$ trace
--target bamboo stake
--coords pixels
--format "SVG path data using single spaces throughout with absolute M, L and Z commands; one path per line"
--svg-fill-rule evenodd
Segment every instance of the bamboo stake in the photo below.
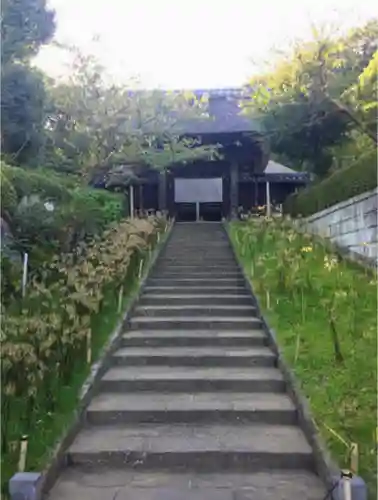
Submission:
M 296 341 L 295 355 L 294 360 L 294 364 L 296 364 L 297 360 L 298 360 L 300 344 L 300 333 L 298 333 Z
M 23 266 L 22 285 L 22 297 L 25 297 L 26 293 L 27 278 L 28 268 L 28 253 L 24 253 Z
M 120 313 L 122 309 L 123 290 L 123 284 L 120 288 L 118 298 L 118 305 L 117 309 L 118 313 Z
M 87 334 L 87 363 L 90 364 L 91 364 L 92 360 L 92 332 L 90 328 L 89 327 Z
M 267 309 L 270 309 L 270 295 L 269 290 L 266 290 L 266 303 Z
M 358 444 L 356 443 L 352 443 L 351 448 L 351 465 L 350 467 L 352 472 L 356 475 L 358 474 L 359 462 L 359 455 Z
M 143 260 L 142 258 L 139 264 L 138 277 L 140 279 L 142 275 L 143 265 Z
M 20 472 L 24 472 L 25 470 L 27 453 L 28 445 L 28 437 L 27 435 L 23 435 L 21 439 L 20 448 L 20 453 L 18 465 L 18 471 Z
M 352 478 L 347 475 L 344 476 L 343 489 L 343 500 L 352 500 L 352 496 L 351 479 Z
M 301 307 L 302 319 L 302 323 L 305 323 L 305 300 L 304 295 L 303 288 L 301 288 Z

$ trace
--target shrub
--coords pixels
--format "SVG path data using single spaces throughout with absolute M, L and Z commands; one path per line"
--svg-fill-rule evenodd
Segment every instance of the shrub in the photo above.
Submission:
M 87 188 L 76 188 L 74 192 L 75 197 L 78 202 L 82 201 L 84 203 L 95 205 L 101 209 L 101 216 L 105 224 L 107 224 L 118 221 L 123 217 L 123 195 L 112 193 L 103 189 Z
M 32 456 L 34 460 L 47 451 L 38 445 L 44 430 L 44 424 L 55 409 L 58 398 L 73 382 L 76 373 L 92 363 L 92 351 L 96 343 L 95 332 L 102 313 L 111 307 L 116 309 L 122 290 L 125 294 L 135 285 L 140 268 L 141 259 L 147 259 L 148 252 L 158 241 L 157 235 L 167 229 L 166 219 L 150 218 L 145 220 L 125 220 L 105 231 L 101 238 L 97 237 L 85 245 L 81 243 L 74 252 L 55 257 L 51 262 L 44 265 L 38 278 L 34 278 L 28 287 L 26 298 L 9 305 L 3 315 L 1 338 L 1 370 L 2 448 L 7 479 L 16 470 L 18 455 L 11 444 L 17 442 L 22 434 L 31 432 L 28 457 L 37 449 L 38 457 Z M 34 464 L 28 459 L 27 467 L 32 468 Z
M 122 195 L 116 194 L 103 190 L 77 186 L 77 178 L 65 179 L 58 175 L 41 169 L 37 170 L 27 170 L 2 163 L 1 168 L 2 192 L 2 214 L 7 214 L 14 238 L 13 246 L 19 253 L 28 252 L 30 256 L 30 262 L 31 266 L 39 265 L 57 251 L 67 252 L 73 249 L 80 240 L 87 239 L 102 232 L 109 224 L 120 220 L 123 212 Z M 45 204 L 48 200 L 52 202 L 52 211 L 47 210 Z
M 61 224 L 55 211 L 50 212 L 46 209 L 45 204 L 37 195 L 28 197 L 24 197 L 17 207 L 12 218 L 13 237 L 15 238 L 13 246 L 21 253 L 26 252 L 30 254 L 31 263 L 34 264 L 38 261 L 38 266 L 53 253 L 59 250 L 59 243 L 62 239 L 61 235 L 65 233 L 66 229 Z
M 373 151 L 364 155 L 357 161 L 348 166 L 337 171 L 323 180 L 300 191 L 296 194 L 289 196 L 284 205 L 284 212 L 293 216 L 301 215 L 306 217 L 329 207 L 333 205 L 373 189 L 377 186 L 377 152 Z
M 1 163 L 1 170 L 6 177 L 12 184 L 17 195 L 18 201 L 20 201 L 25 196 L 38 195 L 45 200 L 66 201 L 70 199 L 71 195 L 70 190 L 55 176 L 49 176 L 30 169 L 27 170 L 20 167 L 14 167 Z
M 14 211 L 17 205 L 17 194 L 12 183 L 7 176 L 5 172 L 1 168 L 0 172 L 1 194 L 1 214 L 5 213 L 10 216 Z

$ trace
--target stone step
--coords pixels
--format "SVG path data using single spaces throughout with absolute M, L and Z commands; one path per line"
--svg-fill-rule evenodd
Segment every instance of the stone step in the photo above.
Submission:
M 193 240 L 193 238 L 187 238 L 189 239 L 171 240 L 167 250 L 180 250 L 184 249 L 189 252 L 198 250 L 211 252 L 214 251 L 220 251 L 225 250 L 230 251 L 230 246 L 229 242 L 225 239 L 216 241 L 213 239 L 203 240 L 199 243 Z
M 145 346 L 154 347 L 176 347 L 180 346 L 185 347 L 214 346 L 243 347 L 262 346 L 267 344 L 267 336 L 260 330 L 239 331 L 235 330 L 230 331 L 202 330 L 168 330 L 130 331 L 122 336 L 122 347 L 141 347 Z
M 193 258 L 198 259 L 204 259 L 208 258 L 211 262 L 212 259 L 220 260 L 224 260 L 229 259 L 233 256 L 232 255 L 230 250 L 219 251 L 215 252 L 207 251 L 209 252 L 201 251 L 200 249 L 189 251 L 182 249 L 175 250 L 171 250 L 166 252 L 162 255 L 162 259 L 175 259 L 178 257 L 181 259 L 189 259 Z
M 68 464 L 89 464 L 115 466 L 122 466 L 126 469 L 154 469 L 174 471 L 218 472 L 225 471 L 261 471 L 269 469 L 288 470 L 299 468 L 309 470 L 315 465 L 312 451 L 301 430 L 295 426 L 273 425 L 228 425 L 142 424 L 134 426 L 130 424 L 84 428 L 79 433 L 68 451 Z
M 229 246 L 221 248 L 211 247 L 206 247 L 200 248 L 197 246 L 193 246 L 191 249 L 186 246 L 180 245 L 181 246 L 167 248 L 161 256 L 162 259 L 169 257 L 189 257 L 197 256 L 208 257 L 212 256 L 220 258 L 232 258 L 232 252 Z
M 193 286 L 199 288 L 203 287 L 224 286 L 228 287 L 237 286 L 245 286 L 245 282 L 241 275 L 240 277 L 230 278 L 225 278 L 221 277 L 215 278 L 210 277 L 206 278 L 149 278 L 147 282 L 149 286 L 172 286 L 176 288 L 186 286 Z
M 256 366 L 263 367 L 268 366 L 275 367 L 276 357 L 268 347 L 244 348 L 216 346 L 210 347 L 144 347 L 134 348 L 128 347 L 118 349 L 113 355 L 112 359 L 114 365 L 121 366 L 159 366 L 166 365 L 167 367 L 178 366 L 200 366 L 204 367 L 208 366 L 229 367 L 251 367 Z
M 229 263 L 236 264 L 233 260 L 231 255 L 226 255 L 204 254 L 199 252 L 194 254 L 188 254 L 180 252 L 170 255 L 165 255 L 161 262 L 164 262 L 164 264 L 187 265 L 201 265 L 205 268 L 208 264 L 221 266 L 226 263 L 231 264 Z
M 192 306 L 205 304 L 210 305 L 253 305 L 252 299 L 249 294 L 241 295 L 209 294 L 202 294 L 192 295 L 165 293 L 157 294 L 147 293 L 140 298 L 139 303 L 140 306 L 155 305 L 188 305 Z
M 151 293 L 155 294 L 159 293 L 173 293 L 189 295 L 198 294 L 198 295 L 215 293 L 218 294 L 222 294 L 245 295 L 247 291 L 245 284 L 239 284 L 231 286 L 199 286 L 201 287 L 190 285 L 185 286 L 161 285 L 151 285 L 147 284 L 144 288 L 144 293 Z
M 233 271 L 229 271 L 221 269 L 216 270 L 208 269 L 204 268 L 203 270 L 194 272 L 190 271 L 172 271 L 168 269 L 164 271 L 160 270 L 155 270 L 151 275 L 150 279 L 225 279 L 223 278 L 232 279 L 243 279 L 243 275 L 239 270 L 235 269 Z
M 161 255 L 163 256 L 171 254 L 176 254 L 178 255 L 183 254 L 187 255 L 198 254 L 203 254 L 224 255 L 228 256 L 231 255 L 232 251 L 231 247 L 227 244 L 223 245 L 195 244 L 196 245 L 180 244 L 176 244 L 171 241 L 169 245 L 165 248 L 163 253 Z
M 233 473 L 203 473 L 199 474 L 159 472 L 154 470 L 144 471 L 125 470 L 124 467 L 112 469 L 96 466 L 78 466 L 65 468 L 49 497 L 50 500 L 320 500 L 326 497 L 326 490 L 318 477 L 310 472 L 300 469 L 293 471 L 284 471 L 270 470 L 266 472 Z
M 285 383 L 282 375 L 278 369 L 266 367 L 262 368 L 237 368 L 229 367 L 225 368 L 213 367 L 178 367 L 156 366 L 137 366 L 133 367 L 113 367 L 106 372 L 99 383 L 100 392 L 133 392 L 137 391 L 180 392 L 238 391 L 269 392 L 283 392 L 285 388 Z
M 222 317 L 216 316 L 200 316 L 196 317 L 186 316 L 175 317 L 176 316 L 165 316 L 156 316 L 152 317 L 140 316 L 134 316 L 129 320 L 130 330 L 142 330 L 146 329 L 159 330 L 164 330 L 171 329 L 178 330 L 182 329 L 207 330 L 229 330 L 234 329 L 239 330 L 258 329 L 261 325 L 261 321 L 256 317 L 234 317 L 226 316 Z
M 297 424 L 297 418 L 295 406 L 286 394 L 221 393 L 140 393 L 128 393 L 124 394 L 110 393 L 98 394 L 92 401 L 87 409 L 86 416 L 87 422 L 91 425 L 101 425 L 133 423 L 227 423 L 254 423 L 293 425 Z
M 135 308 L 135 312 L 138 316 L 153 317 L 180 317 L 190 316 L 194 317 L 203 316 L 217 316 L 218 318 L 225 317 L 244 317 L 249 318 L 255 316 L 256 312 L 256 308 L 251 305 L 208 305 L 204 299 L 202 305 L 175 305 L 171 304 L 161 305 L 142 305 L 142 304 Z
M 200 258 L 190 259 L 186 258 L 164 259 L 163 264 L 157 264 L 157 266 L 163 265 L 167 268 L 188 266 L 193 267 L 199 267 L 202 269 L 208 269 L 206 268 L 214 269 L 214 267 L 221 268 L 221 269 L 225 266 L 230 264 L 230 258 L 219 260 L 212 258 L 206 258 L 208 259 Z M 233 269 L 235 269 L 235 265 L 233 262 L 232 265 Z
M 205 267 L 202 263 L 194 264 L 181 263 L 181 264 L 168 263 L 164 260 L 159 259 L 156 264 L 156 269 L 176 270 L 181 271 L 181 270 L 194 271 L 201 271 L 202 269 L 211 270 L 223 269 L 228 270 L 234 271 L 239 269 L 238 265 L 234 262 L 230 261 L 226 264 L 221 265 L 221 266 L 215 263 L 209 262 Z

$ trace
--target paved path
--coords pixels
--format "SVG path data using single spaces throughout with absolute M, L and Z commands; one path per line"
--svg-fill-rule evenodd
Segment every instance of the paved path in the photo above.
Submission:
M 87 409 L 87 422 L 67 452 L 68 466 L 62 473 L 49 496 L 50 500 L 322 500 L 325 494 L 323 485 L 314 473 L 314 460 L 312 451 L 297 423 L 296 409 L 285 391 L 285 384 L 258 320 L 225 235 L 219 224 L 176 224 L 171 239 L 153 272 L 123 336 L 121 348 L 114 354 L 112 367 L 103 375 L 98 392 Z

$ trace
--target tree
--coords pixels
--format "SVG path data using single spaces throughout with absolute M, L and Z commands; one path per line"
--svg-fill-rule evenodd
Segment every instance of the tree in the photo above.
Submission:
M 54 11 L 46 9 L 46 0 L 2 0 L 2 6 L 1 29 L 1 60 L 4 65 L 10 62 L 19 61 L 30 61 L 31 58 L 36 55 L 41 45 L 47 43 L 53 36 L 55 29 Z
M 292 52 L 279 60 L 270 72 L 254 79 L 249 83 L 253 90 L 253 98 L 245 112 L 261 116 L 273 150 L 276 154 L 286 156 L 297 162 L 298 167 L 309 169 L 319 175 L 325 175 L 333 163 L 333 153 L 335 148 L 350 140 L 356 128 L 374 140 L 375 135 L 372 130 L 342 98 L 352 94 L 347 90 L 354 87 L 360 74 L 368 66 L 377 49 L 378 33 L 378 22 L 374 20 L 365 26 L 350 33 L 343 37 L 331 37 L 314 31 L 314 38 L 311 42 L 297 44 Z M 370 107 L 373 97 L 370 88 L 368 100 Z M 374 120 L 370 125 L 375 126 Z
M 45 100 L 44 83 L 44 78 L 41 73 L 30 66 L 30 59 L 36 55 L 40 46 L 48 42 L 53 35 L 55 29 L 54 12 L 47 9 L 45 0 L 3 0 L 2 5 L 1 32 L 1 78 L 2 82 L 1 103 L 2 122 L 1 120 L 2 152 L 12 160 L 19 163 L 27 162 L 30 158 L 35 156 L 41 143 L 44 118 L 44 104 Z
M 43 81 L 43 76 L 38 72 L 22 64 L 14 64 L 8 63 L 2 70 L 1 114 L 2 128 L 2 151 L 11 155 L 19 163 L 25 163 L 33 156 L 37 155 L 42 139 L 44 112 L 44 107 L 45 93 Z
M 342 94 L 341 98 L 352 111 L 351 115 L 353 120 L 357 125 L 359 129 L 371 137 L 376 141 L 377 133 L 377 112 L 378 102 L 377 89 L 378 67 L 378 51 L 375 51 L 367 65 L 360 74 L 356 83 L 352 85 Z
M 67 83 L 50 87 L 52 107 L 48 117 L 48 139 L 45 150 L 45 156 L 49 157 L 58 151 L 70 159 L 80 172 L 89 174 L 97 169 L 122 164 L 144 165 L 163 170 L 173 163 L 180 163 L 202 157 L 211 157 L 216 154 L 217 147 L 201 145 L 198 139 L 183 137 L 182 123 L 188 120 L 199 119 L 208 119 L 206 97 L 198 98 L 192 94 L 165 92 L 154 90 L 132 90 L 127 86 L 122 87 L 108 82 L 104 70 L 93 56 L 83 54 L 75 48 L 70 48 L 74 53 L 73 70 Z

